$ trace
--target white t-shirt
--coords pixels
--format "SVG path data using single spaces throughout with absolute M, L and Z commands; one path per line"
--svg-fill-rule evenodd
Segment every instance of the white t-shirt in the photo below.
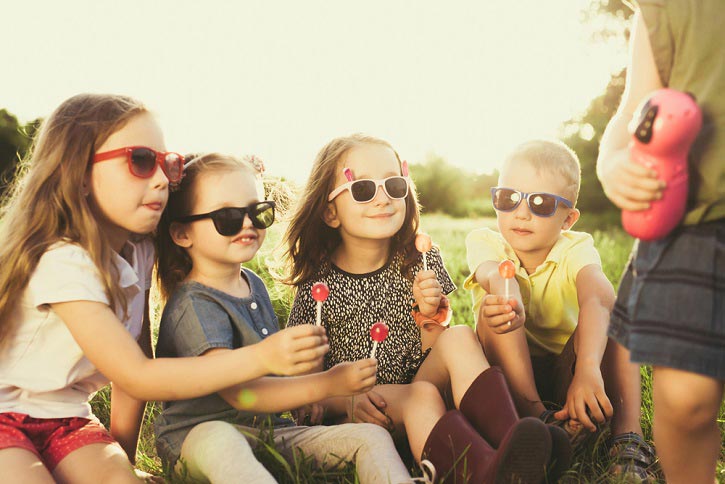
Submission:
M 109 382 L 84 355 L 65 324 L 50 308 L 49 304 L 72 301 L 91 301 L 109 304 L 97 267 L 86 250 L 72 243 L 59 242 L 44 252 L 13 314 L 11 339 L 0 353 L 0 412 L 17 412 L 40 418 L 82 417 L 89 418 L 93 416 L 88 402 L 93 394 Z M 150 287 L 154 256 L 153 243 L 148 237 L 138 241 L 128 241 L 121 252 L 124 257 L 115 253 L 115 261 L 119 269 L 120 283 L 128 300 L 128 318 L 124 320 L 122 310 L 115 311 L 117 315 L 134 338 L 138 338 L 142 324 L 146 290 Z

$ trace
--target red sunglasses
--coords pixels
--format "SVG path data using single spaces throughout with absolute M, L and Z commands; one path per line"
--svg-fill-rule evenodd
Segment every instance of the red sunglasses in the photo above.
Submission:
M 184 157 L 178 153 L 172 152 L 159 152 L 150 148 L 142 146 L 132 146 L 95 154 L 93 158 L 93 163 L 105 161 L 124 155 L 126 156 L 129 170 L 134 176 L 141 178 L 149 178 L 153 176 L 156 170 L 157 165 L 159 165 L 171 184 L 177 183 L 182 179 L 184 164 Z

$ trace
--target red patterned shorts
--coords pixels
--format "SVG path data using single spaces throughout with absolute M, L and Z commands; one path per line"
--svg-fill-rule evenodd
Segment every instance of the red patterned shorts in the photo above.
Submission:
M 25 449 L 37 455 L 51 472 L 62 459 L 75 450 L 87 445 L 98 443 L 118 444 L 108 431 L 99 422 L 79 417 L 63 418 L 34 418 L 22 413 L 7 412 L 0 414 L 0 450 L 13 447 Z

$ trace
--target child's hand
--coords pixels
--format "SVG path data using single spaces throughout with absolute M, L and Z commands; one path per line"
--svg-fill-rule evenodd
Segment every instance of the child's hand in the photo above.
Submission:
M 376 383 L 377 361 L 374 357 L 353 362 L 347 362 L 339 363 L 325 372 L 329 375 L 329 380 L 330 396 L 344 396 L 353 395 L 371 390 Z
M 431 270 L 417 272 L 413 284 L 413 295 L 418 306 L 418 310 L 425 316 L 432 317 L 438 312 L 442 294 L 442 288 L 440 283 L 437 279 L 435 272 Z
M 324 417 L 325 407 L 318 403 L 313 403 L 311 404 L 305 405 L 297 409 L 292 411 L 292 413 L 297 425 L 321 425 Z
M 597 429 L 590 416 L 600 424 L 611 418 L 613 414 L 613 408 L 605 392 L 603 380 L 599 368 L 581 369 L 577 367 L 571 384 L 567 393 L 567 402 L 563 409 L 555 414 L 555 418 L 561 420 L 572 419 L 580 422 L 584 427 L 593 432 Z
M 141 482 L 153 484 L 163 484 L 167 481 L 162 477 L 153 475 L 139 469 L 134 468 L 134 472 L 136 476 Z
M 260 360 L 269 373 L 279 375 L 295 375 L 305 373 L 322 366 L 322 358 L 329 348 L 324 328 L 320 326 L 310 325 L 301 325 L 287 328 L 272 335 L 256 345 Z
M 662 192 L 666 185 L 664 181 L 657 179 L 657 172 L 631 160 L 629 148 L 612 152 L 609 161 L 599 166 L 599 176 L 606 195 L 616 206 L 623 210 L 636 211 L 649 209 L 650 202 L 662 198 Z
M 369 392 L 351 397 L 348 401 L 347 412 L 349 422 L 361 423 L 360 422 L 376 424 L 389 430 L 393 428 L 393 421 L 383 412 L 387 404 L 381 395 L 374 391 Z
M 524 325 L 526 317 L 523 305 L 516 299 L 512 298 L 507 302 L 503 296 L 490 294 L 485 296 L 479 313 L 479 319 L 493 331 L 498 334 L 504 334 L 517 329 Z

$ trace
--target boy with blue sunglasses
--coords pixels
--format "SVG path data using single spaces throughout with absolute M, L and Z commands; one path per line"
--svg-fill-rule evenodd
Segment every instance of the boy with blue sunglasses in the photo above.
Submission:
M 607 338 L 609 315 L 614 302 L 614 290 L 602 271 L 600 258 L 589 233 L 569 231 L 581 214 L 575 207 L 580 185 L 580 165 L 575 153 L 561 142 L 537 140 L 521 144 L 506 160 L 501 170 L 498 187 L 492 188 L 492 199 L 497 216 L 498 232 L 486 228 L 474 230 L 466 238 L 467 258 L 471 273 L 463 285 L 472 291 L 477 333 L 488 359 L 502 368 L 521 416 L 535 416 L 565 429 L 573 445 L 579 443 L 602 424 L 611 420 L 612 436 L 624 436 L 637 442 L 637 450 L 616 456 L 612 470 L 632 476 L 630 461 L 637 460 L 645 468 L 653 462 L 653 450 L 641 439 L 639 369 L 629 362 L 628 354 L 621 346 Z M 510 282 L 506 300 L 505 279 L 498 269 L 499 262 L 507 259 L 513 261 L 516 271 Z M 544 403 L 553 403 L 560 411 L 548 410 Z

